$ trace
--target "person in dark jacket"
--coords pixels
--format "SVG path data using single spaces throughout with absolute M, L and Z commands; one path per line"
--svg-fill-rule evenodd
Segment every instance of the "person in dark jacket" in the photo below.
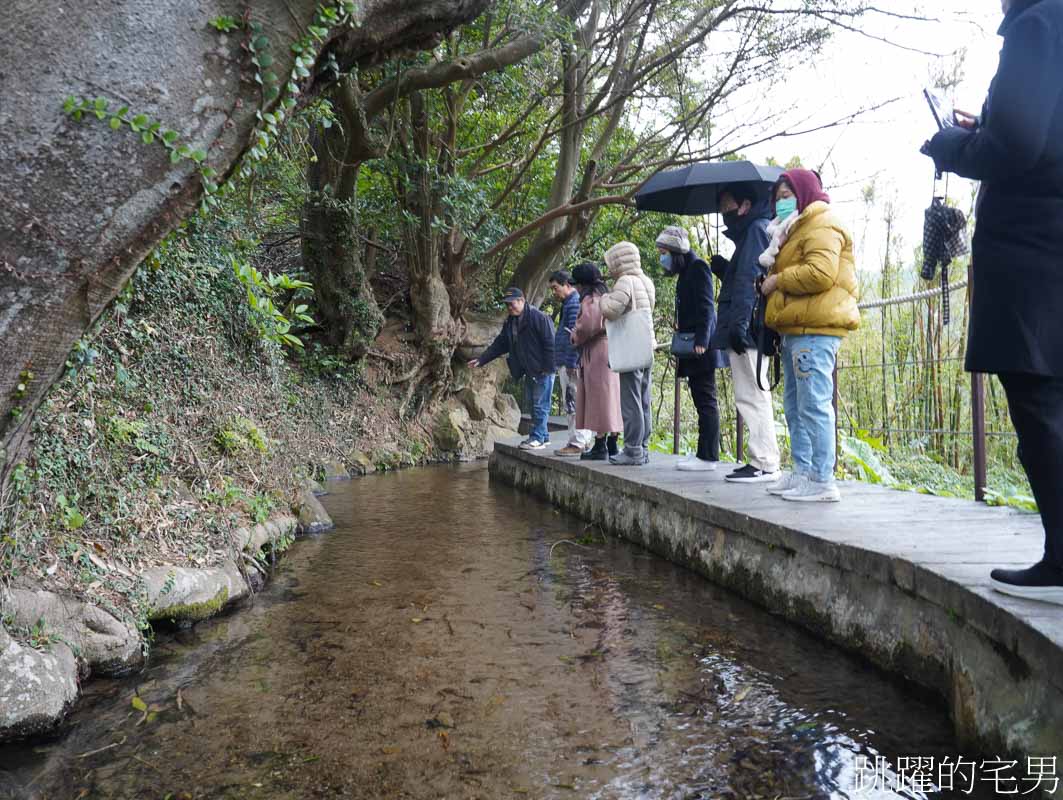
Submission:
M 924 147 L 939 169 L 982 182 L 977 202 L 977 219 L 972 248 L 973 284 L 966 363 L 968 371 L 998 374 L 1004 388 L 1019 442 L 1019 456 L 1028 476 L 1045 528 L 1044 559 L 1027 569 L 991 571 L 992 587 L 1007 594 L 1063 604 L 1063 421 L 1063 331 L 1058 318 L 1063 305 L 1063 19 L 1063 0 L 1004 0 L 1005 17 L 998 32 L 1004 39 L 999 64 L 980 118 L 957 114 L 958 126 L 943 129 Z
M 503 298 L 509 313 L 498 336 L 479 357 L 468 362 L 470 369 L 484 366 L 500 356 L 507 355 L 511 375 L 517 379 L 526 376 L 531 383 L 532 415 L 530 436 L 519 445 L 524 449 L 539 450 L 545 448 L 549 441 L 548 420 L 551 403 L 554 373 L 554 327 L 550 319 L 543 312 L 526 302 L 523 292 L 518 288 L 511 287 L 506 290 Z
M 677 358 L 677 375 L 687 379 L 693 401 L 697 410 L 699 432 L 697 453 L 677 465 L 677 469 L 687 471 L 711 471 L 716 469 L 719 459 L 719 414 L 717 400 L 715 370 L 727 366 L 720 350 L 711 350 L 710 343 L 716 324 L 716 312 L 713 298 L 712 275 L 708 265 L 692 251 L 687 232 L 680 226 L 669 226 L 655 239 L 662 266 L 667 273 L 678 276 L 676 291 L 676 322 L 679 333 L 694 333 L 695 356 Z
M 757 347 L 750 325 L 757 299 L 756 280 L 765 274 L 758 258 L 771 243 L 767 228 L 772 217 L 770 192 L 758 193 L 756 186 L 748 183 L 738 183 L 722 187 L 718 196 L 718 207 L 726 227 L 725 234 L 736 246 L 730 261 L 717 253 L 710 262 L 713 272 L 721 282 L 718 304 L 718 323 L 709 345 L 726 353 L 731 370 L 736 406 L 749 431 L 748 462 L 727 476 L 726 481 L 742 483 L 774 483 L 779 479 L 780 453 L 777 441 L 772 396 L 768 389 L 768 358 L 761 359 L 759 383 Z
M 570 339 L 580 312 L 581 300 L 570 273 L 560 269 L 551 274 L 548 281 L 550 291 L 561 306 L 555 334 L 555 366 L 560 387 L 561 403 L 568 420 L 568 439 L 565 446 L 555 451 L 556 455 L 568 457 L 580 457 L 591 444 L 594 437 L 592 432 L 578 429 L 576 425 L 577 408 L 578 370 L 580 366 L 580 353 Z

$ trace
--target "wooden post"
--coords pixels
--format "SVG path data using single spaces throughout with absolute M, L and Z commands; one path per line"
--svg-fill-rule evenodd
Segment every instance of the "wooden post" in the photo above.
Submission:
M 739 465 L 745 463 L 743 458 L 744 444 L 743 420 L 740 411 L 736 410 L 736 460 Z
M 834 468 L 837 469 L 840 450 L 840 439 L 838 419 L 839 399 L 839 388 L 837 362 L 835 364 L 833 375 L 833 397 L 832 402 L 835 418 L 835 461 Z
M 981 502 L 985 500 L 987 481 L 986 435 L 984 375 L 980 373 L 971 373 L 972 400 L 971 398 L 972 417 L 973 449 L 975 495 L 976 500 Z
M 673 449 L 673 454 L 679 455 L 680 450 L 681 422 L 680 420 L 681 408 L 681 381 L 676 368 L 674 387 Z

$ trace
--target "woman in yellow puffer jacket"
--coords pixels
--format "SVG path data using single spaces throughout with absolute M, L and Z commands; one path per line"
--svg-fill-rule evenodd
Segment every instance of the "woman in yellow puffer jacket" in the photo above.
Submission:
M 793 470 L 768 491 L 792 502 L 836 502 L 841 498 L 834 480 L 835 452 L 835 415 L 833 407 L 833 373 L 841 340 L 859 326 L 858 295 L 851 234 L 831 208 L 817 173 L 795 168 L 784 173 L 774 189 L 776 217 L 768 227 L 772 242 L 759 260 L 770 271 L 761 289 L 767 299 L 766 325 L 781 334 L 785 392 L 784 407 L 791 440 Z

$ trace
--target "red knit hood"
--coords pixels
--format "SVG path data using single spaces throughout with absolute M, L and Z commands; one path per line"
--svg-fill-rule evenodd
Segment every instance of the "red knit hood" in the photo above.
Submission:
M 823 189 L 819 176 L 811 170 L 796 168 L 785 171 L 779 179 L 779 183 L 784 181 L 789 184 L 795 195 L 798 203 L 798 213 L 803 212 L 808 206 L 817 201 L 830 202 L 830 197 Z

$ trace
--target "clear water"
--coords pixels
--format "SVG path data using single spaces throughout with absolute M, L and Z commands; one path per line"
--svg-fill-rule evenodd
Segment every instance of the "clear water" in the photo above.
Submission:
M 945 711 L 873 669 L 682 569 L 510 489 L 490 484 L 483 464 L 421 469 L 336 484 L 324 502 L 337 523 L 336 531 L 297 542 L 251 606 L 176 634 L 160 634 L 148 670 L 130 679 L 91 682 L 64 735 L 51 743 L 0 748 L 0 797 L 55 798 L 475 798 L 702 798 L 951 797 L 891 787 L 895 774 L 860 772 L 858 759 L 958 756 Z M 978 785 L 963 798 L 992 796 Z M 147 715 L 133 706 L 134 695 L 150 707 Z

